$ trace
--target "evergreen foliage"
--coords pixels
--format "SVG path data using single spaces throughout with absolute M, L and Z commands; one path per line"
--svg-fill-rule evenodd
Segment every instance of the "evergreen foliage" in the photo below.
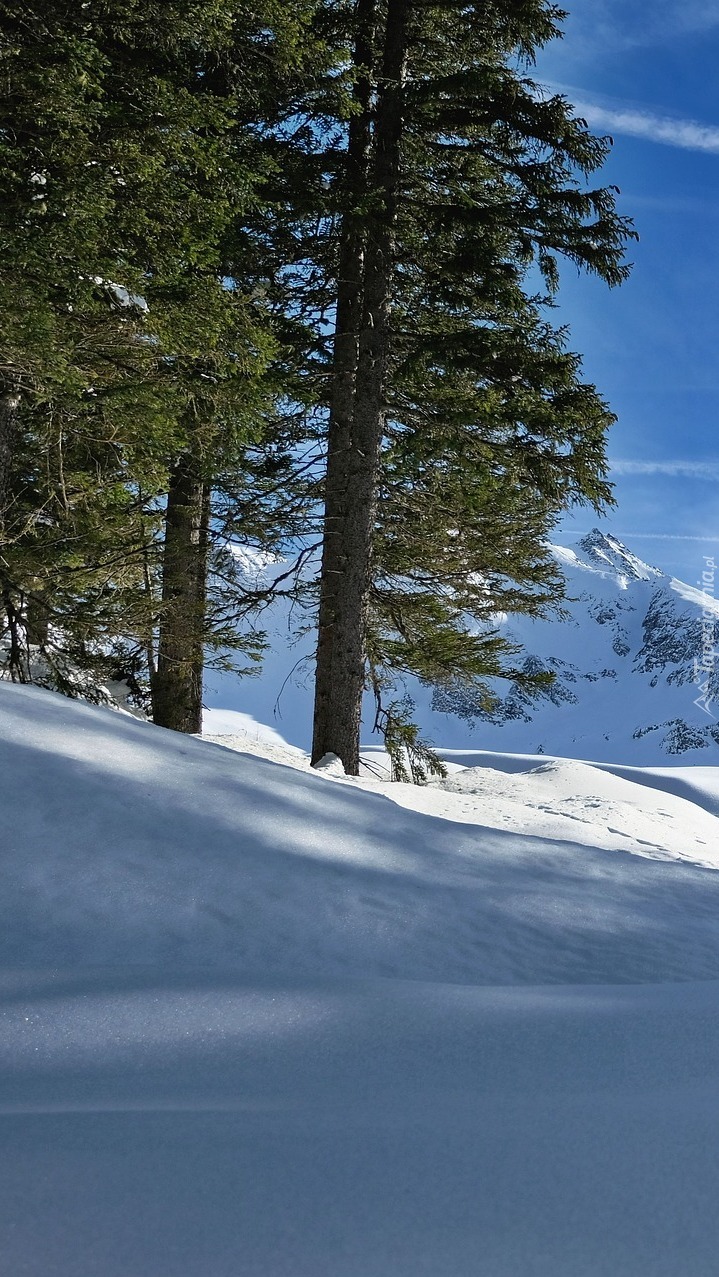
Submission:
M 358 2 L 355 14 L 355 131 L 347 130 L 344 166 L 334 150 L 337 319 L 333 361 L 314 756 L 337 752 L 350 772 L 357 770 L 359 718 L 367 655 L 385 671 L 408 669 L 429 680 L 499 673 L 501 643 L 474 624 L 505 608 L 539 613 L 561 596 L 561 582 L 544 546 L 559 511 L 578 500 L 600 507 L 611 498 L 605 478 L 604 435 L 613 418 L 594 388 L 581 382 L 579 361 L 547 318 L 561 257 L 615 285 L 625 278 L 624 248 L 633 231 L 616 212 L 611 188 L 588 188 L 585 180 L 605 159 L 609 140 L 594 138 L 561 96 L 546 97 L 525 73 L 537 48 L 557 34 L 562 13 L 551 4 L 412 4 Z M 352 681 L 340 675 L 354 661 Z
M 72 693 L 75 668 L 130 676 L 138 693 L 149 683 L 155 721 L 187 731 L 200 730 L 203 661 L 244 645 L 251 661 L 261 655 L 262 635 L 240 640 L 237 623 L 268 600 L 245 585 L 227 544 L 239 540 L 269 550 L 293 545 L 302 561 L 322 542 L 313 759 L 335 752 L 350 772 L 357 771 L 362 694 L 370 686 L 398 775 L 427 776 L 438 763 L 411 723 L 410 705 L 392 689 L 405 673 L 446 689 L 466 683 L 491 713 L 491 677 L 510 677 L 529 693 L 546 687 L 547 673 L 526 670 L 493 625 L 499 611 L 540 615 L 561 605 L 563 581 L 545 543 L 561 512 L 573 503 L 608 504 L 604 437 L 613 417 L 551 318 L 562 260 L 616 285 L 625 278 L 630 224 L 616 213 L 613 189 L 590 185 L 610 142 L 593 136 L 562 96 L 543 92 L 529 75 L 536 51 L 559 34 L 563 12 L 547 0 L 302 0 L 289 11 L 275 0 L 104 0 L 97 4 L 0 0 L 0 278 L 4 299 L 0 353 L 0 587 L 12 677 L 31 678 L 31 650 L 40 649 L 57 685 Z
M 188 4 L 109 0 L 98 7 L 55 3 L 0 5 L 0 67 L 5 85 L 0 123 L 2 284 L 9 303 L 3 315 L 0 407 L 12 403 L 12 412 L 0 411 L 0 567 L 5 610 L 13 637 L 10 665 L 13 677 L 28 677 L 28 655 L 19 643 L 33 598 L 45 612 L 43 646 L 68 645 L 81 664 L 107 665 L 108 649 L 119 637 L 134 672 L 141 652 L 147 674 L 156 671 L 155 639 L 173 622 L 172 589 L 163 586 L 163 516 L 174 473 L 191 456 L 206 489 L 216 469 L 236 469 L 249 443 L 257 443 L 276 386 L 266 384 L 265 371 L 277 348 L 266 307 L 256 292 L 249 243 L 238 262 L 238 226 L 258 207 L 258 188 L 273 166 L 257 127 L 257 109 L 279 111 L 278 76 L 295 85 L 298 38 L 306 26 L 301 4 L 287 15 L 271 0 L 260 14 L 224 0 Z M 195 660 L 205 641 L 230 642 L 228 626 L 214 633 L 201 591 L 185 634 Z

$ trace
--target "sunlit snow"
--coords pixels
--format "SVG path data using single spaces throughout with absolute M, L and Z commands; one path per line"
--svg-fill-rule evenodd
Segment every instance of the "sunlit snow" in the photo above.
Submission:
M 224 744 L 190 739 L 33 688 L 0 684 L 1 869 L 0 1088 L 2 1267 L 9 1277 L 604 1277 L 710 1277 L 718 1250 L 719 909 L 719 767 L 599 768 L 569 760 L 451 751 L 448 780 L 424 789 L 388 785 L 369 772 L 360 780 L 310 771 L 305 755 L 248 715 L 210 716 L 209 729 Z

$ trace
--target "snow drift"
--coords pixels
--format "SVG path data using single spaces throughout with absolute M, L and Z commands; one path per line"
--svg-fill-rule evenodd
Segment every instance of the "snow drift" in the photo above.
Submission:
M 134 719 L 35 689 L 0 684 L 3 723 L 0 762 L 3 780 L 0 962 L 29 964 L 146 964 L 170 968 L 208 966 L 225 969 L 493 984 L 687 980 L 719 977 L 719 874 L 683 860 L 719 864 L 719 820 L 696 805 L 575 764 L 568 795 L 566 769 L 514 778 L 514 799 L 502 773 L 485 773 L 468 821 L 453 819 L 455 794 L 399 786 L 355 785 L 164 731 Z M 401 809 L 403 799 L 429 811 Z
M 318 776 L 274 735 L 255 734 L 248 754 L 182 736 L 34 689 L 0 684 L 0 948 L 0 1224 L 3 1272 L 14 1277 L 618 1277 L 709 1277 L 717 1265 L 719 1179 L 719 907 L 717 773 L 711 768 L 613 775 L 576 763 L 469 757 L 441 788 L 420 790 Z

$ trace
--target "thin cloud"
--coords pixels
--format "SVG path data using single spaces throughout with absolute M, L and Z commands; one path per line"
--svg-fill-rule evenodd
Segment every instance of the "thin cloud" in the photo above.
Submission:
M 619 459 L 610 462 L 612 472 L 616 475 L 659 475 L 669 477 L 684 477 L 714 481 L 719 479 L 719 460 L 692 461 L 686 460 L 649 461 L 645 460 Z
M 696 3 L 689 3 L 685 2 L 670 5 L 675 27 L 680 31 L 695 33 L 700 33 L 715 29 L 719 24 L 719 14 L 714 0 L 700 0 Z
M 704 216 L 709 215 L 716 216 L 717 208 L 716 204 L 707 199 L 703 199 L 688 197 L 650 195 L 645 193 L 639 194 L 632 189 L 627 190 L 624 186 L 621 191 L 621 195 L 628 208 L 634 209 L 638 207 L 663 213 Z
M 639 540 L 643 539 L 706 543 L 719 544 L 719 533 L 715 536 L 707 535 L 669 534 L 646 533 L 631 531 L 616 534 L 619 539 L 625 538 L 628 540 Z
M 614 133 L 642 138 L 654 142 L 692 151 L 719 154 L 719 127 L 689 120 L 683 120 L 633 108 L 610 108 L 585 101 L 575 101 L 573 105 L 577 114 L 585 119 L 591 127 Z
M 695 542 L 719 544 L 719 532 L 716 536 L 706 535 L 668 534 L 651 533 L 635 531 L 611 532 L 618 539 L 626 542 L 644 539 L 689 542 Z M 588 535 L 590 529 L 583 531 L 557 531 L 551 534 L 553 538 L 576 540 Z
M 719 13 L 715 0 L 655 0 L 651 7 L 627 4 L 625 0 L 574 0 L 565 28 L 565 37 L 557 57 L 565 67 L 569 58 L 596 66 L 597 56 L 661 46 L 688 36 L 695 36 L 715 30 L 719 23 Z

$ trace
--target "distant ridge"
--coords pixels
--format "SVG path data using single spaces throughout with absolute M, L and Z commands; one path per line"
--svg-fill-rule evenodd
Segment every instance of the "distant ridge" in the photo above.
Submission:
M 502 633 L 523 645 L 526 670 L 551 670 L 556 680 L 545 696 L 533 701 L 518 687 L 494 684 L 499 702 L 489 721 L 483 719 L 470 693 L 456 685 L 421 695 L 423 727 L 436 742 L 461 737 L 461 746 L 545 753 L 593 760 L 651 765 L 677 761 L 719 763 L 719 654 L 719 603 L 712 594 L 680 582 L 647 563 L 614 536 L 595 528 L 571 547 L 552 547 L 567 579 L 566 619 L 537 621 L 508 616 L 501 626 Z M 453 728 L 450 710 L 464 721 L 464 728 Z

